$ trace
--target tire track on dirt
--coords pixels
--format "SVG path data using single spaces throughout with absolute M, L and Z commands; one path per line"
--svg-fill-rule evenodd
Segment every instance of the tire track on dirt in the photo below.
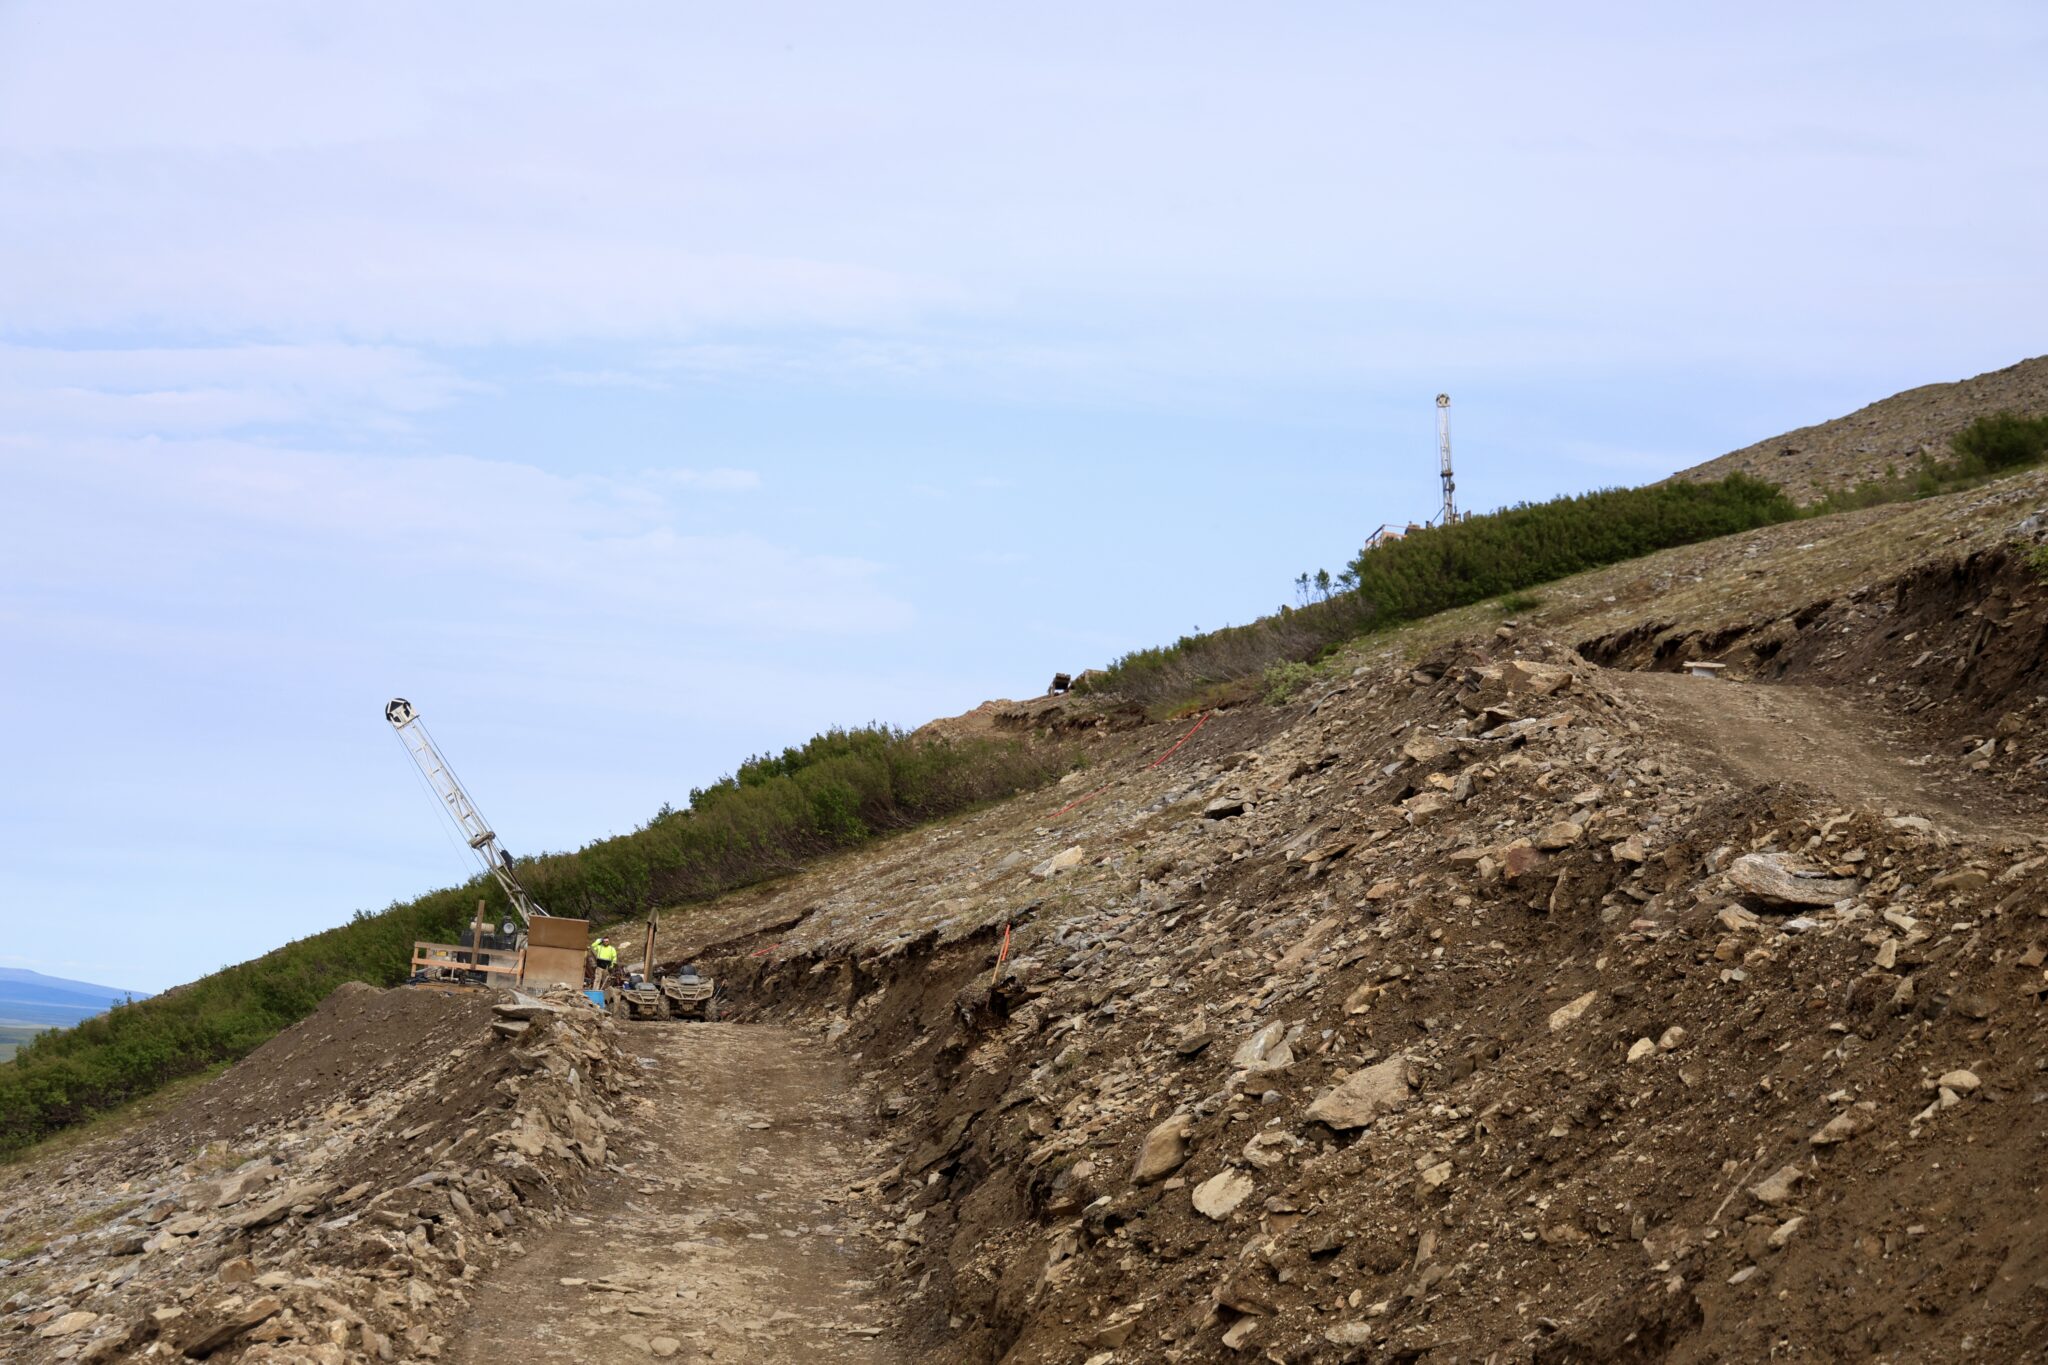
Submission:
M 899 1360 L 865 1202 L 856 1192 L 872 1108 L 827 1045 L 786 1029 L 755 1025 L 673 1023 L 627 1025 L 622 1042 L 645 1077 L 630 1130 L 618 1134 L 621 1172 L 598 1183 L 585 1206 L 552 1228 L 526 1231 L 527 1252 L 474 1292 L 467 1331 L 447 1352 L 456 1365 L 484 1365 L 505 1360 L 611 1365 L 665 1358 L 725 1362 L 841 1362 L 874 1365 Z
M 1838 690 L 1784 684 L 1766 685 L 1656 672 L 1609 673 L 1606 680 L 1648 713 L 1643 722 L 1695 760 L 1753 782 L 1803 784 L 1848 804 L 1922 815 L 1958 829 L 2019 833 L 2009 793 L 1977 786 L 1908 743 L 1897 723 Z

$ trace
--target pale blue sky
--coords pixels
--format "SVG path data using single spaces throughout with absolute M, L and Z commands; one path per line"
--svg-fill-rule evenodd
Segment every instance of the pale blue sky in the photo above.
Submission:
M 1433 394 L 1454 393 L 1461 494 L 1472 507 L 1650 477 L 1910 386 L 2008 365 L 2044 346 L 2048 12 L 2035 5 L 1074 5 L 158 4 L 0 2 L 0 694 L 12 719 L 0 744 L 0 963 L 152 990 L 467 874 L 379 715 L 391 694 L 416 702 L 514 852 L 564 848 L 632 826 L 747 755 L 842 721 L 924 722 L 1147 644 L 1270 610 L 1299 571 L 1343 563 L 1373 526 L 1433 507 Z

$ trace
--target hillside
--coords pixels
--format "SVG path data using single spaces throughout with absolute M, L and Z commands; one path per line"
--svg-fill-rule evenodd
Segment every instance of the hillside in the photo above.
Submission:
M 2036 1173 L 2048 1167 L 2048 790 L 2048 471 L 2032 468 L 1935 496 L 1807 518 L 1742 479 L 1697 494 L 1559 500 L 1357 566 L 1415 605 L 1324 651 L 1343 603 L 1133 656 L 1101 675 L 1110 691 L 985 706 L 914 735 L 856 731 L 756 760 L 633 835 L 528 865 L 559 899 L 627 913 L 661 901 L 665 960 L 701 962 L 725 987 L 720 1023 L 614 1025 L 578 1004 L 329 987 L 460 909 L 473 891 L 439 892 L 73 1032 L 118 1040 L 125 1061 L 255 1053 L 168 1107 L 60 1137 L 0 1173 L 0 1353 L 37 1364 L 175 1354 L 225 1361 L 792 1359 L 1029 1365 L 1226 1360 L 1487 1362 L 2022 1359 L 2048 1348 L 2048 1279 Z M 47 1122 L 109 1052 L 51 1052 L 0 1120 Z M 1305 654 L 1215 687 L 1189 661 L 1275 639 Z M 1471 589 L 1631 553 L 1645 527 L 1669 547 L 1484 601 Z M 1589 515 L 1628 524 L 1558 536 Z
M 1923 458 L 1945 459 L 1950 438 L 1976 418 L 2003 411 L 2035 416 L 2048 415 L 2048 357 L 2036 357 L 2005 368 L 1959 381 L 1919 386 L 1873 403 L 1850 414 L 1766 439 L 1680 472 L 1673 478 L 1706 482 L 1740 472 L 1778 484 L 1797 503 L 1808 504 L 1834 490 L 1882 478 L 1889 467 L 1904 473 Z
M 1560 580 L 1512 616 L 1483 603 L 1373 637 L 1324 661 L 1293 697 L 1144 722 L 1083 696 L 1016 709 L 1046 729 L 1086 735 L 1089 764 L 1052 788 L 948 817 L 669 917 L 666 942 L 717 972 L 735 1006 L 727 1021 L 525 1036 L 574 1023 L 527 1010 L 437 1012 L 410 993 L 344 995 L 151 1128 L 117 1130 L 15 1167 L 0 1185 L 0 1219 L 28 1240 L 0 1251 L 0 1336 L 23 1361 L 106 1360 L 160 1341 L 219 1360 L 841 1360 L 870 1362 L 1427 1361 L 2022 1360 L 2048 1343 L 2048 1262 L 2040 1220 L 2048 952 L 2048 588 L 2031 562 L 2048 542 L 2048 474 L 2032 472 L 1953 495 L 1752 530 Z M 1675 672 L 1688 659 L 1724 663 L 1719 680 Z

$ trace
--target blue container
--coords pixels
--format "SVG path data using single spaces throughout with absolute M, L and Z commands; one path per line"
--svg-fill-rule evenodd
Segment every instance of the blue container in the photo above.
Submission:
M 586 998 L 590 1000 L 600 1010 L 605 1009 L 607 1005 L 605 994 L 602 990 L 591 989 L 583 992 Z

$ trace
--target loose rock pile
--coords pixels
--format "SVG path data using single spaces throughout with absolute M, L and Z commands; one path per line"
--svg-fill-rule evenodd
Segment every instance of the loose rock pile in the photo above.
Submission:
M 128 1135 L 117 1150 L 89 1143 L 53 1185 L 16 1178 L 5 1192 L 6 1259 L 0 1271 L 0 1356 L 25 1362 L 203 1358 L 215 1361 L 344 1362 L 435 1359 L 447 1319 L 463 1307 L 467 1286 L 494 1261 L 541 1231 L 606 1159 L 617 1081 L 611 1024 L 575 996 L 507 1001 L 345 985 L 316 1013 L 198 1092 L 172 1113 Z
M 2048 1028 L 2044 1022 L 2048 842 L 1976 829 L 1954 814 L 1842 801 L 1796 772 L 1766 787 L 1663 749 L 1643 697 L 1561 645 L 1507 631 L 1484 647 L 1359 669 L 1279 714 L 1222 716 L 1169 767 L 1111 779 L 1105 793 L 1005 848 L 1000 825 L 971 822 L 869 863 L 867 877 L 793 889 L 812 909 L 765 960 L 756 994 L 816 1000 L 831 1032 L 885 1060 L 903 1140 L 877 1189 L 896 1211 L 904 1281 L 924 1284 L 955 1328 L 931 1360 L 1069 1361 L 1660 1358 L 1696 1342 L 1696 1358 L 1761 1359 L 1784 1349 L 1937 1359 L 2038 1347 L 2048 1312 L 2048 1246 L 2018 1213 L 2048 1155 Z M 991 982 L 996 932 L 1007 924 L 1013 953 Z M 2038 802 L 2010 814 L 2041 829 Z

